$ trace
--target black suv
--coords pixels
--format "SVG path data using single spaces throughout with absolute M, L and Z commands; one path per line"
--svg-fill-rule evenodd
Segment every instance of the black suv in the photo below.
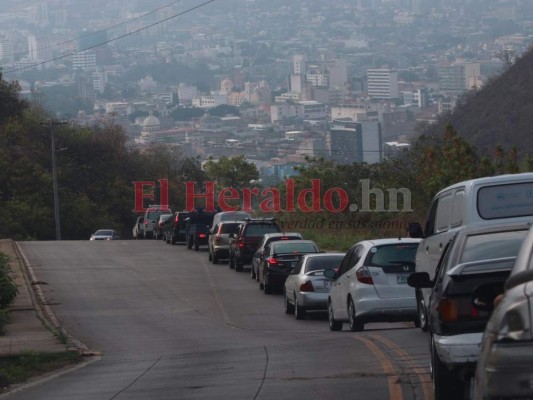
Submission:
M 264 235 L 268 233 L 281 232 L 279 225 L 275 222 L 273 218 L 267 218 L 263 219 L 246 219 L 242 224 L 237 234 L 233 234 L 230 237 L 229 262 L 229 267 L 238 271 L 242 271 L 244 265 L 252 262 L 252 258 L 258 247 Z
M 208 243 L 209 232 L 216 212 L 209 212 L 199 209 L 190 213 L 186 220 L 186 224 L 185 231 L 187 248 L 190 249 L 194 247 L 194 250 L 198 250 L 200 245 L 207 245 Z

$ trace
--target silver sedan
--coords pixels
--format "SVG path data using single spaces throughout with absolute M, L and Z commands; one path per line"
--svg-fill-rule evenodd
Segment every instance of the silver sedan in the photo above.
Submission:
M 332 279 L 324 277 L 323 273 L 324 269 L 337 269 L 346 253 L 316 253 L 304 255 L 300 261 L 292 271 L 285 282 L 284 289 L 284 296 L 285 312 L 288 314 L 294 314 L 297 319 L 305 319 L 307 310 L 327 310 L 327 303 L 329 291 Z

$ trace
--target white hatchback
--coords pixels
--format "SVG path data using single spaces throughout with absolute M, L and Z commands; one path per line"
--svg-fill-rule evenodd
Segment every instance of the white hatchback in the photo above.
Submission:
M 408 276 L 415 271 L 415 258 L 420 239 L 403 238 L 367 240 L 355 244 L 346 254 L 337 272 L 332 269 L 326 269 L 323 275 L 333 279 L 328 299 L 329 328 L 333 331 L 340 331 L 344 322 L 348 322 L 352 331 L 362 331 L 366 322 L 417 321 L 416 301 L 414 289 L 406 284 Z

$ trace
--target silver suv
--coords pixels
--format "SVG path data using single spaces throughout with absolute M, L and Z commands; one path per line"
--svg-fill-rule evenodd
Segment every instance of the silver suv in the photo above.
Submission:
M 228 259 L 229 255 L 230 239 L 229 234 L 237 234 L 242 221 L 224 221 L 214 225 L 209 236 L 208 243 L 209 259 L 213 264 L 217 264 L 220 259 Z
M 148 208 L 145 212 L 144 217 L 144 228 L 143 233 L 144 239 L 153 238 L 154 236 L 154 226 L 158 221 L 160 216 L 164 214 L 172 214 L 171 209 L 166 206 L 158 205 L 153 205 Z

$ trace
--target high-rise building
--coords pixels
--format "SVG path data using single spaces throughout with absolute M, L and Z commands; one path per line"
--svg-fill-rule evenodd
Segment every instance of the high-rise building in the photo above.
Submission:
M 379 69 L 367 69 L 367 89 L 369 97 L 377 99 L 394 99 L 399 97 L 398 72 L 394 70 L 386 68 Z
M 383 159 L 383 143 L 380 123 L 376 121 L 355 122 L 339 121 L 334 121 L 327 136 L 329 150 L 331 159 L 340 164 L 365 163 L 380 163 Z
M 293 73 L 296 74 L 305 74 L 306 70 L 306 56 L 304 55 L 294 55 L 293 58 Z
M 52 59 L 52 47 L 51 43 L 47 37 L 37 37 L 31 34 L 28 38 L 28 55 L 30 60 L 36 62 L 43 61 L 47 61 Z
M 14 62 L 14 47 L 13 42 L 8 41 L 8 40 L 4 39 L 0 40 L 0 62 L 3 64 L 10 64 Z
M 439 90 L 445 94 L 454 95 L 459 95 L 465 92 L 469 89 L 469 82 L 472 81 L 476 82 L 480 76 L 480 63 L 456 63 L 451 65 L 439 66 L 438 69 L 438 76 Z
M 96 70 L 96 56 L 95 52 L 91 50 L 86 50 L 88 51 L 83 51 L 72 55 L 73 67 L 74 70 L 78 69 L 85 70 Z

